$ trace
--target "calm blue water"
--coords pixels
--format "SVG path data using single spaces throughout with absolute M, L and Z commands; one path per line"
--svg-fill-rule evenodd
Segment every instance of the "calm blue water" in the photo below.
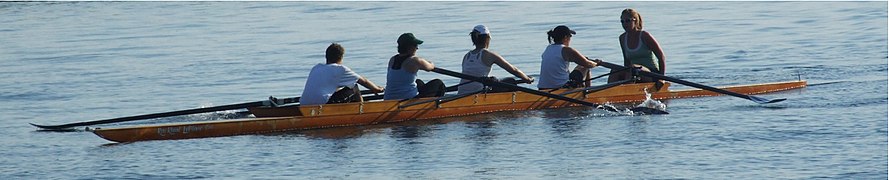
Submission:
M 61 2 L 57 3 L 0 3 L 0 133 L 0 179 L 246 179 L 567 179 L 887 179 L 887 92 L 887 48 L 887 2 L 358 2 Z M 563 23 L 579 31 L 571 45 L 590 57 L 620 63 L 617 37 L 622 31 L 619 22 L 620 11 L 628 6 L 641 11 L 646 27 L 661 43 L 668 56 L 668 75 L 713 86 L 746 84 L 805 79 L 812 85 L 806 89 L 763 95 L 768 98 L 789 98 L 786 102 L 764 106 L 730 96 L 666 101 L 669 116 L 604 116 L 602 111 L 580 108 L 501 113 L 398 124 L 218 138 L 113 144 L 85 131 L 57 133 L 40 132 L 26 123 L 56 124 L 262 100 L 267 96 L 290 97 L 299 95 L 310 66 L 323 61 L 324 49 L 333 41 L 346 47 L 346 65 L 380 85 L 385 84 L 385 62 L 396 52 L 395 41 L 399 34 L 411 31 L 424 41 L 419 53 L 440 67 L 457 70 L 461 56 L 472 47 L 467 34 L 475 24 L 485 24 L 494 32 L 491 48 L 528 74 L 539 74 L 539 55 L 547 44 L 545 31 Z M 128 123 L 137 124 L 231 118 L 235 111 Z M 426 72 L 420 79 L 442 78 L 448 84 L 456 84 L 456 79 Z M 495 67 L 494 74 L 506 77 L 507 73 Z M 605 68 L 596 68 L 594 74 L 606 73 Z

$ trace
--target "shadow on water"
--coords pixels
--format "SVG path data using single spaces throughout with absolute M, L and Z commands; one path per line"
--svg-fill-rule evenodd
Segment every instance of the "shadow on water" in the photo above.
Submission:
M 467 127 L 473 130 L 472 136 L 468 139 L 485 142 L 490 141 L 496 139 L 499 134 L 497 130 L 498 125 L 498 121 L 493 120 L 489 121 L 473 121 L 467 122 Z
M 558 109 L 554 109 L 542 110 L 543 116 L 545 120 L 546 124 L 548 124 L 553 132 L 562 136 L 568 136 L 575 133 L 583 128 L 580 119 L 594 114 L 592 113 L 597 111 L 593 108 L 587 107 L 571 107 L 573 108 Z

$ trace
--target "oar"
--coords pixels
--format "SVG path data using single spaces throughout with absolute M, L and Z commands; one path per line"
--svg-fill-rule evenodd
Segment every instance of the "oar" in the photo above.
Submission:
M 48 130 L 61 130 L 81 126 L 85 126 L 103 124 L 123 122 L 147 119 L 175 116 L 193 114 L 229 110 L 268 105 L 270 101 L 254 101 L 256 102 L 251 102 L 219 106 L 202 108 L 191 109 L 176 111 L 160 113 L 148 114 L 133 116 L 115 118 L 109 119 L 90 121 L 56 125 L 40 125 L 32 123 L 28 123 L 37 127 Z
M 603 77 L 611 75 L 615 73 L 618 73 L 624 71 L 629 70 L 629 68 L 625 68 L 623 69 L 614 71 L 594 77 L 581 81 L 581 82 L 585 82 L 590 81 Z
M 444 69 L 439 68 L 435 68 L 431 71 L 438 73 L 458 78 L 465 79 L 473 81 L 482 83 L 488 86 L 497 87 L 514 90 L 515 91 L 520 91 L 541 96 L 570 102 L 587 106 L 598 108 L 609 111 L 620 112 L 620 111 L 612 107 L 607 106 L 603 106 L 593 103 L 576 99 L 531 89 L 519 86 L 501 82 L 492 80 L 488 78 L 472 76 Z M 667 112 L 651 108 L 641 107 L 631 109 L 632 113 L 653 114 L 668 114 Z
M 278 98 L 270 97 L 270 101 L 273 103 L 269 104 L 273 106 L 278 106 L 286 104 L 294 103 L 298 103 L 300 101 L 301 97 L 282 98 Z M 371 90 L 363 90 L 359 92 L 363 95 L 372 94 L 376 94 Z
M 398 108 L 402 109 L 404 108 L 427 103 L 432 102 L 436 102 L 436 104 L 440 104 L 448 102 L 462 98 L 485 92 L 485 90 L 480 90 L 475 92 L 463 94 L 462 95 L 452 96 L 441 97 L 429 100 L 415 102 L 402 105 L 398 106 Z M 468 81 L 471 82 L 473 81 Z
M 445 87 L 444 89 L 445 93 L 449 92 L 458 91 L 458 87 L 464 85 L 474 82 L 472 81 L 466 81 L 468 82 L 464 82 L 451 86 Z M 414 99 L 418 99 L 420 97 L 415 97 L 411 98 L 399 100 L 399 103 L 406 102 L 404 101 L 409 101 Z M 377 99 L 382 99 L 382 95 L 379 95 L 381 96 Z M 376 96 L 371 96 L 374 97 Z M 400 108 L 402 108 L 401 106 Z
M 691 82 L 658 74 L 649 72 L 643 71 L 633 68 L 635 72 L 641 75 L 651 77 L 656 79 L 660 79 L 685 85 L 694 87 L 719 93 L 742 98 L 747 99 L 760 104 L 763 104 L 779 102 L 786 100 L 786 98 L 774 99 L 772 100 L 755 96 L 750 95 L 746 95 L 725 90 L 713 87 Z M 608 62 L 600 61 L 598 64 L 607 68 L 612 69 L 621 68 L 625 68 L 625 67 Z
M 268 106 L 274 104 L 286 104 L 299 102 L 300 97 L 294 97 L 290 98 L 274 99 L 278 102 L 274 102 L 270 100 L 262 101 L 258 101 L 227 105 L 192 109 L 183 110 L 168 112 L 148 114 L 99 120 L 72 123 L 57 125 L 42 125 L 30 123 L 32 125 L 47 130 L 62 130 L 74 127 L 94 125 L 114 123 L 158 118 L 176 116 L 194 114 L 230 110 L 247 108 L 249 107 Z M 369 90 L 360 91 L 363 94 L 369 94 L 374 93 Z
M 399 106 L 399 108 L 404 108 L 421 104 L 423 104 L 431 102 L 436 102 L 436 104 L 441 104 L 445 103 L 459 99 L 477 94 L 488 92 L 488 90 L 486 86 L 485 89 L 479 90 L 474 92 L 453 96 L 449 96 L 441 97 L 429 100 L 414 102 Z M 474 82 L 470 80 L 450 87 L 446 88 L 446 91 L 456 91 L 458 86 L 459 86 Z M 522 80 L 517 82 L 515 83 L 529 83 L 528 81 Z
M 629 80 L 624 80 L 605 84 L 603 85 L 596 86 L 592 86 L 580 89 L 565 92 L 558 94 L 561 95 L 565 95 L 583 91 L 584 94 L 588 94 L 594 92 L 595 92 L 613 87 L 615 87 L 621 85 L 630 81 L 632 81 L 632 79 L 627 79 Z

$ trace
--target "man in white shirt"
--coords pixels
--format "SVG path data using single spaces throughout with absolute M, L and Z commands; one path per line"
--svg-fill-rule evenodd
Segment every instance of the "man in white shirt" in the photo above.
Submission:
M 349 68 L 342 64 L 343 56 L 345 51 L 343 47 L 337 43 L 333 43 L 326 49 L 326 64 L 318 64 L 313 67 L 308 76 L 300 101 L 300 105 L 311 105 L 354 102 L 362 101 L 360 92 L 358 91 L 356 83 L 360 84 L 376 93 L 384 92 L 384 89 L 376 85 L 372 82 L 354 72 Z

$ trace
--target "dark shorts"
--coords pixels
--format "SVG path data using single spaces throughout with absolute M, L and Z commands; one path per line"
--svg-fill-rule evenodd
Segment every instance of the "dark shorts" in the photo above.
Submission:
M 418 79 L 416 80 L 418 91 L 418 95 L 413 98 L 434 97 L 440 97 L 444 96 L 445 92 L 445 88 L 446 88 L 443 82 L 439 79 L 434 79 L 424 83 L 422 80 Z
M 347 87 L 345 87 L 333 93 L 332 95 L 329 99 L 327 103 L 328 104 L 344 103 L 353 102 L 360 102 L 361 100 L 361 96 L 360 92 L 353 88 Z
M 574 70 L 569 74 L 569 78 L 568 82 L 561 88 L 575 88 L 584 87 L 584 75 L 581 71 L 575 70 Z
M 488 77 L 491 78 L 493 80 L 501 82 L 508 84 L 516 85 L 522 83 L 520 80 L 517 80 L 511 77 L 500 79 L 495 78 L 497 77 Z M 514 90 L 510 88 L 492 87 L 490 87 L 490 90 L 486 92 L 488 93 L 505 92 L 512 92 L 516 90 Z
M 557 89 L 568 89 L 584 87 L 584 76 L 583 72 L 577 70 L 573 70 L 569 75 L 569 80 L 562 87 L 558 88 Z M 557 88 L 542 88 L 538 90 L 557 90 L 555 89 Z

